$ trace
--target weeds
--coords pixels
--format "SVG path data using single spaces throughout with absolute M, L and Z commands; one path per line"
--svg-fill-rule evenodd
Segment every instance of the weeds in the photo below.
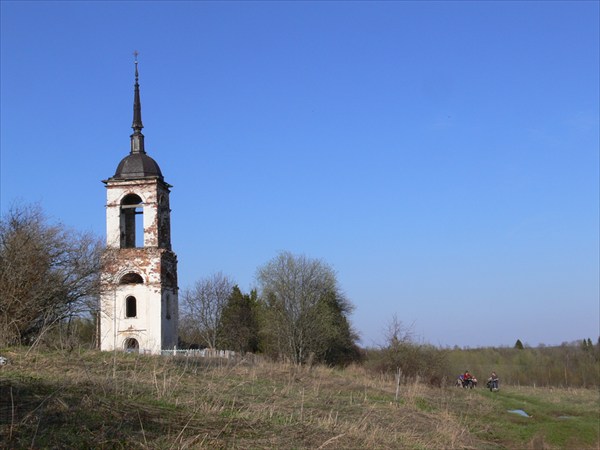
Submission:
M 371 375 L 361 367 L 354 366 L 341 370 L 318 366 L 307 367 L 263 361 L 246 364 L 219 362 L 190 358 L 155 357 L 120 353 L 116 355 L 89 351 L 62 353 L 25 352 L 17 349 L 10 354 L 12 363 L 0 369 L 0 446 L 19 447 L 128 448 L 134 447 L 170 449 L 199 448 L 467 448 L 525 448 L 540 444 L 550 448 L 596 448 L 599 441 L 597 432 L 598 400 L 596 391 L 579 389 L 503 388 L 497 394 L 480 389 L 435 388 L 421 382 L 418 377 L 403 380 L 395 402 L 396 386 L 394 375 Z M 508 415 L 507 409 L 520 407 L 533 414 L 532 420 Z

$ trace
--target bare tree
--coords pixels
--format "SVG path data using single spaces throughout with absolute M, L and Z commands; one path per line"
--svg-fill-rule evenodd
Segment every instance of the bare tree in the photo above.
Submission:
M 390 319 L 384 331 L 384 335 L 386 342 L 384 347 L 391 349 L 396 348 L 402 344 L 411 343 L 414 337 L 413 335 L 412 326 L 407 328 L 398 318 L 397 314 L 395 312 Z
M 322 261 L 301 256 L 296 256 L 288 252 L 283 252 L 259 269 L 257 278 L 261 289 L 261 297 L 266 310 L 262 328 L 267 344 L 275 348 L 278 354 L 289 358 L 297 364 L 307 361 L 311 354 L 321 359 L 334 342 L 339 346 L 340 336 L 345 336 L 346 346 L 353 346 L 356 335 L 351 330 L 346 315 L 352 310 L 352 306 L 340 291 L 334 271 Z
M 439 385 L 442 381 L 446 373 L 447 359 L 446 352 L 429 344 L 418 344 L 415 340 L 413 326 L 407 327 L 399 320 L 397 315 L 393 314 L 384 330 L 385 343 L 381 348 L 378 366 L 379 370 L 394 373 L 399 369 L 403 377 L 421 377 L 432 384 Z
M 50 224 L 39 206 L 15 206 L 0 219 L 0 342 L 7 344 L 30 344 L 52 326 L 67 318 L 81 313 L 89 307 L 90 299 L 96 300 L 100 264 L 101 244 L 98 238 L 88 233 L 79 233 L 59 224 Z
M 193 288 L 185 290 L 181 297 L 181 325 L 185 328 L 185 332 L 189 337 L 199 339 L 197 343 L 212 348 L 217 348 L 219 338 L 220 322 L 223 311 L 235 284 L 230 278 L 219 272 L 196 282 Z

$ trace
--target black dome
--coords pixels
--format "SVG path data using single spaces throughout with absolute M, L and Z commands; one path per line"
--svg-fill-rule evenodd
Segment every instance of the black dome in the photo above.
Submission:
M 113 177 L 117 179 L 133 179 L 151 177 L 157 177 L 161 180 L 163 180 L 163 175 L 156 161 L 146 154 L 144 153 L 132 153 L 121 160 Z

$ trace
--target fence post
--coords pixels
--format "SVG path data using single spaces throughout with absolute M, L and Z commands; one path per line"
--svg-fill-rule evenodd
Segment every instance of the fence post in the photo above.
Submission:
M 400 383 L 401 375 L 401 368 L 399 367 L 397 368 L 396 379 L 396 386 L 395 401 L 397 402 L 398 400 Z

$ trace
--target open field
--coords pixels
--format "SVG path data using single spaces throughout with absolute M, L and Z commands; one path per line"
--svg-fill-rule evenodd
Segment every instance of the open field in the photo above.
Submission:
M 502 386 L 500 392 L 492 393 L 482 388 L 468 390 L 452 387 L 434 388 L 411 379 L 400 386 L 397 402 L 394 376 L 374 376 L 357 367 L 339 370 L 322 367 L 301 367 L 275 363 L 144 356 L 120 353 L 100 353 L 95 351 L 45 352 L 23 349 L 2 349 L 0 355 L 9 358 L 9 365 L 0 366 L 0 448 L 146 448 L 169 449 L 192 448 L 310 448 L 318 449 L 391 448 L 426 449 L 452 448 L 475 449 L 597 449 L 599 445 L 599 396 L 597 390 L 577 389 L 556 389 Z M 506 411 L 521 408 L 532 417 L 525 417 Z

